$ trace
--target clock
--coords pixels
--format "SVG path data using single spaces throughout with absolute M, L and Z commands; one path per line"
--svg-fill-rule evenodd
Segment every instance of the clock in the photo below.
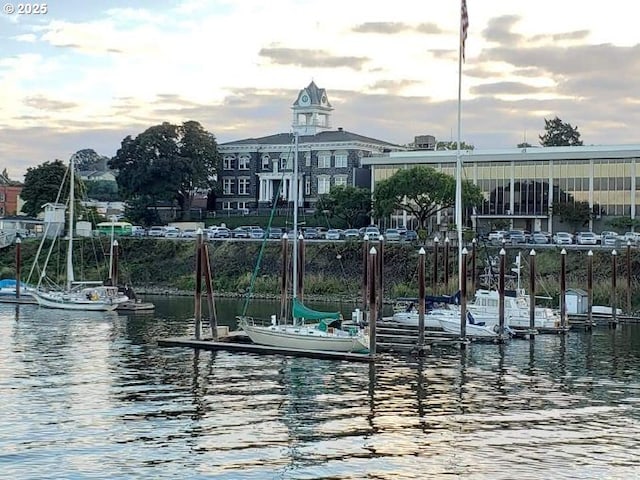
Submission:
M 326 104 L 327 103 L 327 99 L 325 95 L 323 95 L 321 99 L 322 104 Z
M 306 104 L 309 102 L 309 97 L 305 94 L 303 95 L 302 95 L 301 99 L 301 103 Z

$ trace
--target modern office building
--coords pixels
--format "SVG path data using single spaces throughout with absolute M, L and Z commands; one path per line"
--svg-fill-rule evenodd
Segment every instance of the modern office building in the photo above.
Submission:
M 371 155 L 385 152 L 405 150 L 405 147 L 347 131 L 342 128 L 332 129 L 331 116 L 333 108 L 328 99 L 326 89 L 318 88 L 313 81 L 300 91 L 292 107 L 293 113 L 292 132 L 222 143 L 218 147 L 224 162 L 218 176 L 223 190 L 216 200 L 216 210 L 239 212 L 269 207 L 275 202 L 285 204 L 291 200 L 294 186 L 293 177 L 294 134 L 298 133 L 298 165 L 300 176 L 298 195 L 300 205 L 306 208 L 313 208 L 320 195 L 328 193 L 332 186 L 340 185 L 369 186 L 370 176 L 368 170 L 362 168 L 362 160 Z
M 485 195 L 483 204 L 470 214 L 472 223 L 477 227 L 489 228 L 498 220 L 509 220 L 513 228 L 523 228 L 531 231 L 542 230 L 554 231 L 558 229 L 567 230 L 568 226 L 559 225 L 558 218 L 554 219 L 552 208 L 553 202 L 587 202 L 593 214 L 588 228 L 598 230 L 605 229 L 606 220 L 616 217 L 640 218 L 640 145 L 613 145 L 609 146 L 535 147 L 497 150 L 469 150 L 460 152 L 463 163 L 463 177 L 479 186 Z M 399 169 L 420 165 L 429 166 L 455 177 L 456 152 L 420 150 L 383 153 L 362 159 L 362 166 L 371 168 L 371 184 L 374 191 L 376 182 L 388 178 Z M 436 219 L 436 224 L 452 219 L 451 215 L 444 213 Z

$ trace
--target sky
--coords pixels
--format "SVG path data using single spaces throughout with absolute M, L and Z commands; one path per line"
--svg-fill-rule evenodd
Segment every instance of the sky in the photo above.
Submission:
M 457 139 L 458 71 L 460 4 L 457 0 L 396 0 L 392 2 L 349 2 L 342 0 L 115 0 L 109 1 L 59 0 L 47 4 L 46 13 L 9 14 L 5 5 L 0 17 L 0 167 L 14 180 L 22 180 L 27 169 L 55 159 L 67 160 L 73 153 L 87 147 L 112 158 L 124 138 L 166 121 L 177 124 L 193 119 L 216 136 L 218 143 L 291 131 L 292 107 L 298 92 L 312 81 L 326 90 L 333 108 L 331 126 L 400 145 L 411 143 L 417 135 L 429 134 L 444 142 Z M 556 117 L 578 128 L 585 145 L 639 144 L 640 116 L 640 46 L 636 19 L 627 0 L 592 2 L 581 0 L 467 0 L 469 27 L 461 79 L 461 138 L 478 149 L 511 148 L 524 141 L 538 146 L 545 120 Z

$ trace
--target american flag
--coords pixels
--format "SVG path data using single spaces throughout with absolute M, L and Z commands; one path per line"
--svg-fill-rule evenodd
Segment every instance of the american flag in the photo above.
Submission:
M 465 61 L 465 45 L 467 37 L 467 32 L 469 25 L 468 15 L 466 3 L 466 0 L 461 0 L 461 47 L 462 57 Z

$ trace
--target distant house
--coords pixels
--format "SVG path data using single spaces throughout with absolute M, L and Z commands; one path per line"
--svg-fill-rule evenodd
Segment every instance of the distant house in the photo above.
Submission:
M 116 176 L 114 172 L 110 170 L 92 170 L 88 171 L 81 171 L 77 172 L 79 178 L 85 181 L 103 181 L 116 182 Z
M 15 215 L 19 213 L 19 197 L 22 191 L 23 185 L 18 182 L 11 181 L 4 175 L 0 174 L 0 216 Z

